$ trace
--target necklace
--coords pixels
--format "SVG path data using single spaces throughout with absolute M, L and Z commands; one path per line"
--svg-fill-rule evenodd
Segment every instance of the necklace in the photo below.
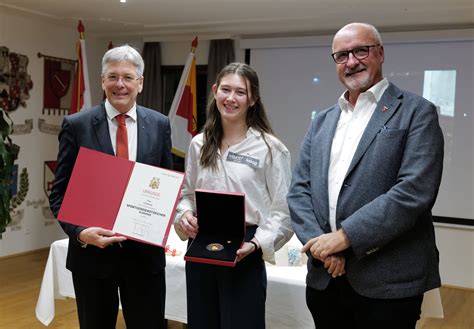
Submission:
M 245 133 L 241 135 L 236 138 L 229 141 L 223 139 L 222 142 L 226 150 L 230 148 L 230 147 L 239 143 L 243 140 L 244 140 L 246 136 L 246 131 Z

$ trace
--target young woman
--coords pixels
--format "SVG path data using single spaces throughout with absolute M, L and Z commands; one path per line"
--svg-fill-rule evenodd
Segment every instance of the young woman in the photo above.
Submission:
M 186 263 L 188 325 L 190 329 L 260 329 L 265 327 L 266 274 L 264 260 L 274 264 L 274 252 L 283 246 L 293 235 L 286 198 L 291 176 L 290 155 L 286 147 L 274 136 L 260 98 L 258 77 L 255 71 L 244 63 L 231 63 L 220 72 L 214 85 L 207 109 L 207 117 L 203 132 L 193 138 L 186 158 L 186 176 L 175 224 L 176 231 L 183 239 L 195 237 L 198 231 L 198 220 L 195 216 L 194 189 L 201 189 L 245 193 L 246 211 L 246 241 L 237 252 L 237 266 L 228 267 L 191 262 Z M 235 155 L 241 155 L 252 161 L 235 162 Z M 224 226 L 226 214 L 222 212 L 222 222 Z

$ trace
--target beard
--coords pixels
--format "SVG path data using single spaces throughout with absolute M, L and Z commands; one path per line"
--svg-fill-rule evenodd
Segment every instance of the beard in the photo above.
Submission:
M 366 66 L 362 65 L 358 65 L 358 66 L 350 70 L 344 72 L 343 82 L 346 87 L 350 90 L 356 91 L 363 92 L 370 88 L 372 84 L 371 78 Z

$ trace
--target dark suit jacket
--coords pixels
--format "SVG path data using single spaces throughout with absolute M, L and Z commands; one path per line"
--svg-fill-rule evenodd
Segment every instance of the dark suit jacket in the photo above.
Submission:
M 360 294 L 372 298 L 400 298 L 418 295 L 440 285 L 438 265 L 438 252 L 436 248 L 431 210 L 436 198 L 441 179 L 444 143 L 435 106 L 421 97 L 399 89 L 391 83 L 382 96 L 365 130 L 352 160 L 339 195 L 336 212 L 337 227 L 345 231 L 351 244 L 350 248 L 344 252 L 346 259 L 346 276 L 353 289 Z M 329 223 L 328 186 L 328 172 L 332 142 L 341 110 L 337 104 L 320 113 L 314 120 L 304 139 L 288 196 L 288 200 L 294 231 L 304 244 L 312 238 L 331 231 Z M 314 289 L 322 290 L 328 285 L 330 278 L 321 262 L 310 257 L 308 264 L 307 284 Z
M 91 245 L 83 249 L 77 239 L 79 232 L 85 228 L 70 224 L 60 222 L 63 229 L 69 237 L 69 246 L 66 267 L 74 273 L 78 273 L 96 277 L 106 277 L 115 272 L 119 266 L 128 269 L 155 272 L 162 271 L 165 265 L 164 249 L 130 240 L 122 242 L 122 247 L 114 245 L 101 249 Z M 114 155 L 108 127 L 105 104 L 99 105 L 64 118 L 61 131 L 59 135 L 59 151 L 54 183 L 50 198 L 50 207 L 54 215 L 58 214 L 80 146 Z M 137 105 L 137 162 L 172 169 L 170 125 L 169 119 L 161 113 Z

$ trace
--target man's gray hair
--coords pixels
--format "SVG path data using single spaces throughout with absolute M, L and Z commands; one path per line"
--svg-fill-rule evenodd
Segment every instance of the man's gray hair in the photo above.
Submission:
M 138 77 L 143 76 L 144 68 L 144 62 L 142 57 L 138 51 L 134 48 L 126 44 L 121 46 L 115 47 L 107 51 L 104 55 L 102 61 L 102 76 L 104 76 L 107 68 L 107 64 L 111 62 L 127 61 L 136 66 L 136 73 Z

